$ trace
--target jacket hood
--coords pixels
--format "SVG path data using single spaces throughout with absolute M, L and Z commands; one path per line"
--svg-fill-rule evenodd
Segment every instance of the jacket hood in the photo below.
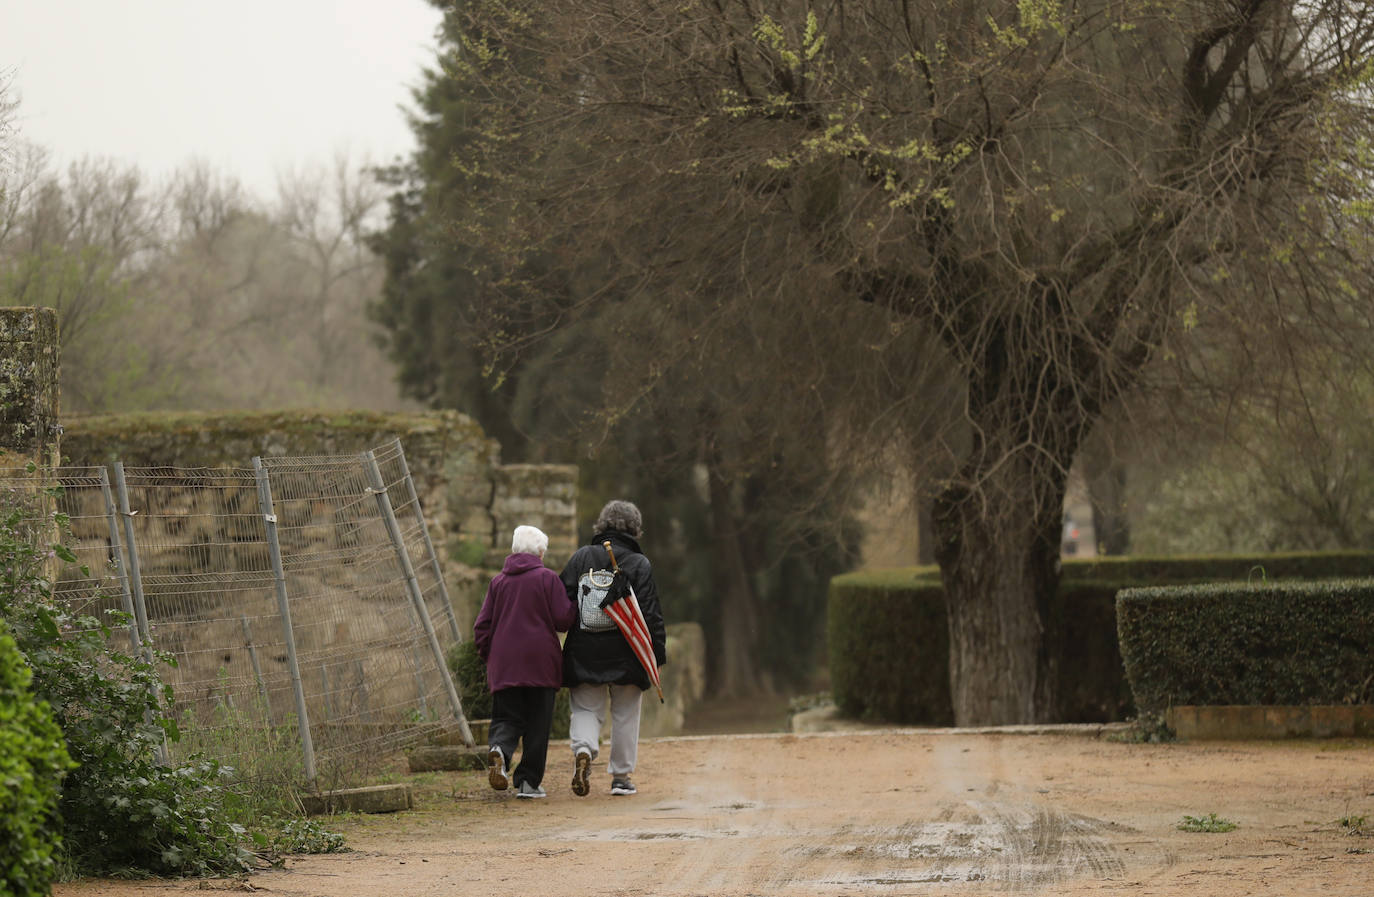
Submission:
M 519 574 L 534 569 L 543 567 L 543 563 L 538 555 L 524 553 L 510 554 L 503 564 L 502 573 L 509 575 Z
M 637 540 L 628 534 L 615 530 L 608 530 L 594 535 L 590 544 L 601 547 L 605 541 L 611 541 L 614 546 L 618 544 L 626 547 L 639 554 L 643 553 Z

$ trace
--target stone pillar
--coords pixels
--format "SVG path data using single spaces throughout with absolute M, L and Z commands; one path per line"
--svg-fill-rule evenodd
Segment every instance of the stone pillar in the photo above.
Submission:
M 510 464 L 497 467 L 492 473 L 494 485 L 491 509 L 495 536 L 487 558 L 489 564 L 499 568 L 509 551 L 511 535 L 515 527 L 522 524 L 536 526 L 548 535 L 550 544 L 545 560 L 553 569 L 560 569 L 580 543 L 576 529 L 577 465 L 539 464 Z
M 58 415 L 59 399 L 59 356 L 57 317 L 55 309 L 28 307 L 0 308 L 0 449 L 4 452 L 0 467 L 21 467 L 31 462 L 45 468 L 60 464 Z

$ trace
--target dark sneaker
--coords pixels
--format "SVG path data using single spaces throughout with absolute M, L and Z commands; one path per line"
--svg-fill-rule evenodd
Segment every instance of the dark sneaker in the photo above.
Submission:
M 633 795 L 637 793 L 637 789 L 628 776 L 618 776 L 613 778 L 611 793 L 613 795 Z
M 575 770 L 571 785 L 574 794 L 578 796 L 586 796 L 589 792 L 589 774 L 591 759 L 590 753 L 584 752 L 578 752 L 575 759 Z
M 547 797 L 546 791 L 542 787 L 530 785 L 528 782 L 521 782 L 517 791 L 516 797 L 522 799 L 542 799 Z
M 510 784 L 510 779 L 505 767 L 505 759 L 502 749 L 493 745 L 489 750 L 488 759 L 489 783 L 494 790 L 501 791 L 507 790 Z

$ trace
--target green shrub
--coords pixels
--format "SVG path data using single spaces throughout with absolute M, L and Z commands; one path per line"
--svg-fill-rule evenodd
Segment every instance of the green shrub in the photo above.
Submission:
M 478 654 L 475 642 L 468 638 L 449 649 L 447 660 L 466 715 L 470 719 L 489 719 L 492 711 L 491 695 L 486 677 L 485 665 Z
M 49 894 L 55 871 L 54 854 L 60 842 L 59 823 L 56 814 L 62 776 L 72 766 L 61 733 L 47 704 L 35 701 L 30 688 L 32 674 L 2 621 L 0 621 L 0 858 L 0 893 L 22 897 Z
M 178 721 L 181 754 L 234 758 L 232 769 L 226 769 L 222 781 L 222 806 L 229 819 L 244 823 L 290 817 L 301 812 L 299 795 L 307 789 L 303 757 L 294 715 L 279 726 L 264 722 L 271 717 L 264 703 L 250 703 L 246 707 L 242 700 L 236 704 L 216 703 L 207 716 L 201 716 L 187 708 Z
M 64 780 L 60 801 L 64 855 L 78 872 L 92 874 L 139 871 L 176 875 L 230 872 L 245 869 L 251 857 L 240 845 L 243 829 L 225 819 L 221 806 L 220 769 L 214 762 L 194 757 L 175 767 L 158 763 L 157 750 L 180 735 L 166 710 L 171 700 L 152 663 L 116 651 L 111 625 L 123 635 L 124 615 L 110 612 L 104 620 L 77 613 L 53 600 L 44 568 L 52 557 L 71 563 L 76 559 L 60 544 L 41 552 L 33 542 L 34 527 L 23 507 L 14 506 L 0 520 L 0 609 L 31 669 L 33 695 L 50 706 L 65 739 L 67 752 L 78 765 Z M 52 527 L 60 532 L 65 522 L 58 517 Z
M 886 573 L 870 576 L 848 575 L 832 579 L 827 616 L 827 638 L 831 687 L 839 712 L 851 718 L 907 724 L 951 725 L 954 719 L 948 679 L 948 639 L 943 591 L 939 583 L 899 577 Z
M 1368 703 L 1374 701 L 1374 579 L 1258 584 L 1235 583 L 1123 590 L 1117 597 L 1118 629 L 1126 673 L 1139 708 L 1157 713 L 1172 705 L 1284 705 Z
M 455 645 L 448 651 L 447 662 L 463 705 L 464 713 L 469 720 L 491 718 L 492 702 L 484 664 L 478 654 L 475 643 L 469 639 Z M 563 739 L 569 737 L 570 711 L 570 698 L 567 689 L 561 689 L 557 693 L 554 714 L 550 735 L 551 739 Z
M 948 680 L 948 636 L 943 587 L 937 566 L 850 573 L 831 579 L 827 631 L 831 688 L 840 711 L 849 717 L 906 724 L 946 725 L 953 719 Z M 1118 646 L 1116 593 L 1122 589 L 1158 584 L 1234 579 L 1269 582 L 1276 580 L 1374 574 L 1374 552 L 1315 552 L 1268 555 L 1176 558 L 1134 557 L 1065 560 L 1058 594 L 1052 604 L 1048 648 L 1057 668 L 1056 720 L 1067 722 L 1105 722 L 1125 719 L 1138 712 Z
M 1210 813 L 1205 816 L 1196 816 L 1184 815 L 1176 828 L 1181 831 L 1199 833 L 1223 833 L 1235 830 L 1237 826 L 1234 822 L 1218 816 L 1214 813 Z
M 350 851 L 343 835 L 326 829 L 316 821 L 308 819 L 296 819 L 285 822 L 271 840 L 271 846 L 278 854 L 320 854 L 344 852 Z

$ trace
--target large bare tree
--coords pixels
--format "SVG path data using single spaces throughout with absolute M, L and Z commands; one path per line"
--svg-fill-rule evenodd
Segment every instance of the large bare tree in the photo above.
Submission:
M 1095 424 L 1121 397 L 1247 357 L 1283 364 L 1282 344 L 1342 350 L 1344 335 L 1369 329 L 1373 6 L 1341 0 L 1021 0 L 1012 3 L 959 0 L 469 0 L 458 5 L 467 41 L 452 70 L 472 98 L 476 135 L 454 157 L 473 189 L 457 228 L 462 240 L 483 242 L 492 349 L 503 358 L 586 315 L 605 315 L 631 346 L 607 364 L 641 386 L 635 396 L 675 390 L 676 360 L 712 357 L 717 328 L 748 319 L 756 345 L 791 365 L 769 384 L 748 380 L 734 398 L 764 425 L 788 387 L 830 398 L 816 425 L 837 432 L 906 434 L 914 462 L 943 475 L 933 498 L 934 544 L 948 599 L 953 703 L 959 724 L 1033 722 L 1053 716 L 1055 665 L 1051 648 L 1062 506 L 1068 470 Z

